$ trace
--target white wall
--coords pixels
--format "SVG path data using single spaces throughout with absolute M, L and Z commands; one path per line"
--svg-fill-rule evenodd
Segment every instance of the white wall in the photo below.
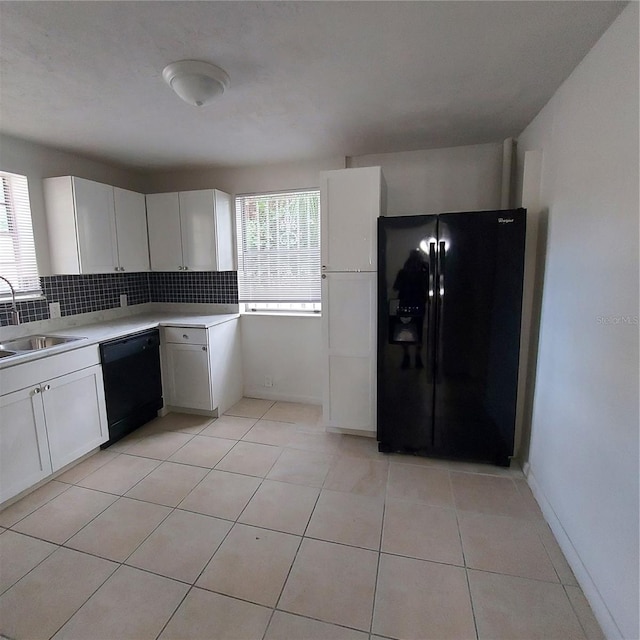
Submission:
M 79 156 L 15 138 L 3 135 L 0 138 L 0 170 L 27 176 L 28 182 L 37 259 L 40 275 L 50 274 L 50 260 L 42 183 L 41 178 L 72 175 L 137 191 L 142 191 L 141 175 L 136 172 L 92 160 Z
M 387 216 L 495 209 L 500 208 L 502 168 L 502 142 L 496 143 L 448 148 L 358 156 L 349 159 L 348 167 L 381 166 L 387 183 Z
M 343 157 L 318 160 L 309 160 L 292 163 L 236 168 L 217 168 L 160 172 L 147 175 L 145 185 L 146 193 L 157 193 L 181 190 L 205 189 L 214 187 L 232 194 L 255 193 L 310 188 L 318 188 L 320 171 L 345 168 L 345 161 Z
M 518 140 L 520 162 L 526 150 L 542 150 L 540 205 L 548 211 L 548 231 L 543 290 L 531 440 L 529 481 L 608 638 L 638 639 L 640 632 L 638 620 L 639 480 L 638 343 L 638 178 L 638 3 L 630 3 Z
M 320 317 L 295 317 L 257 316 L 246 314 L 241 317 L 243 365 L 245 396 L 318 404 L 322 403 L 322 337 Z M 272 381 L 273 387 L 265 387 L 265 381 L 268 376 Z

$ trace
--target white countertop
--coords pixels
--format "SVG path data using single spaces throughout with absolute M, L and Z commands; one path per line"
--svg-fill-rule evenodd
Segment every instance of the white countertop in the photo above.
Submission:
M 26 362 L 118 338 L 130 334 L 161 326 L 199 328 L 207 328 L 239 318 L 239 313 L 205 315 L 197 313 L 182 313 L 158 311 L 129 316 L 116 319 L 51 331 L 35 332 L 30 335 L 69 336 L 78 337 L 83 339 L 41 350 L 31 351 L 0 359 L 0 370 L 9 367 Z

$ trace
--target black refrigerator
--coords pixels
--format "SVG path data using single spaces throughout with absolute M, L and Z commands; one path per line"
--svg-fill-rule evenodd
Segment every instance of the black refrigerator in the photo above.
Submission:
M 518 373 L 524 263 L 526 213 L 524 209 L 455 213 L 378 218 L 378 288 L 377 433 L 380 451 L 478 461 L 507 466 L 513 453 Z

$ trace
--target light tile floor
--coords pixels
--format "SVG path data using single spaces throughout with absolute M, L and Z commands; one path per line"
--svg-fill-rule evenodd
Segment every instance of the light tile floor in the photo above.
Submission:
M 217 420 L 176 413 L 151 422 L 115 445 L 90 457 L 0 513 L 0 634 L 13 639 L 57 638 L 260 640 L 497 639 L 600 640 L 603 636 L 578 585 L 520 472 L 487 466 L 379 454 L 374 440 L 323 433 L 319 407 L 246 398 Z

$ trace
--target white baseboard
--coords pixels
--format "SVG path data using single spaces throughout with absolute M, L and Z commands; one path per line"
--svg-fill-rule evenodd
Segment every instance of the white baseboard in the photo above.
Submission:
M 212 411 L 195 409 L 180 407 L 170 405 L 165 405 L 161 411 L 166 411 L 161 415 L 165 415 L 168 413 L 183 413 L 187 414 L 200 415 L 213 418 L 218 416 L 218 410 L 216 409 Z
M 377 435 L 375 431 L 360 429 L 352 429 L 329 426 L 326 426 L 325 429 L 328 432 L 348 435 L 352 435 L 365 437 L 372 438 L 376 438 Z
M 536 479 L 535 474 L 528 462 L 524 471 L 529 485 L 565 557 L 586 597 L 601 628 L 607 640 L 623 640 L 623 636 L 593 580 L 570 539 Z
M 244 390 L 244 396 L 247 397 L 262 399 L 287 402 L 302 403 L 316 405 L 322 405 L 322 398 L 320 397 L 295 394 L 273 390 L 262 387 L 251 387 Z

